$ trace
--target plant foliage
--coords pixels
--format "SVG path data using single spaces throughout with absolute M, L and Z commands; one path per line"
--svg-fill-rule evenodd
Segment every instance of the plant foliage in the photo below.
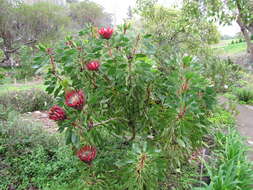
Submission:
M 123 25 L 116 30 L 110 39 L 100 38 L 96 28 L 88 27 L 80 32 L 78 38 L 67 37 L 66 41 L 53 48 L 48 48 L 42 45 L 38 46 L 44 53 L 44 57 L 35 58 L 44 63 L 43 67 L 48 68 L 45 84 L 47 92 L 55 97 L 58 105 L 64 108 L 68 119 L 58 122 L 60 131 L 65 133 L 67 143 L 72 144 L 75 150 L 87 144 L 97 147 L 97 155 L 90 166 L 84 164 L 84 186 L 90 189 L 157 189 L 162 188 L 162 182 L 166 181 L 166 177 L 184 162 L 192 151 L 202 144 L 202 138 L 208 131 L 208 122 L 207 117 L 215 101 L 215 94 L 208 81 L 200 74 L 201 66 L 190 56 L 177 57 L 159 62 L 149 54 L 145 54 L 149 49 L 151 42 L 147 34 L 136 34 Z M 85 65 L 95 61 L 100 63 L 94 71 Z M 78 102 L 78 107 L 71 105 Z M 83 91 L 84 97 L 79 94 Z

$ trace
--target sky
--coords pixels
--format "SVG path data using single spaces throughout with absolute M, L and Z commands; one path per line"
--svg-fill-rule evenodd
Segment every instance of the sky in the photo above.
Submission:
M 239 25 L 235 22 L 233 22 L 232 25 L 228 26 L 219 26 L 218 28 L 221 34 L 224 35 L 234 36 L 236 34 L 241 31 Z
M 114 16 L 113 21 L 114 19 L 114 24 L 119 24 L 123 22 L 123 19 L 127 17 L 128 8 L 129 6 L 134 7 L 135 3 L 136 0 L 91 0 L 101 5 L 105 8 L 105 11 L 113 14 Z M 239 26 L 235 23 L 234 23 L 230 26 L 219 26 L 218 28 L 222 35 L 228 35 L 233 36 L 240 31 L 240 30 Z M 179 3 L 183 0 L 159 0 L 159 3 L 163 5 L 168 7 L 173 6 L 176 4 L 181 4 Z

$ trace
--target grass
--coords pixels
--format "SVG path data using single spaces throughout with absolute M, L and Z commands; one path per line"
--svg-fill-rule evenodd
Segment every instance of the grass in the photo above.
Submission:
M 237 43 L 236 44 L 226 43 L 223 42 L 223 43 L 219 45 L 218 43 L 218 45 L 213 47 L 215 53 L 219 53 L 221 55 L 231 56 L 235 54 L 240 54 L 238 53 L 246 52 L 247 46 L 245 42 Z
M 2 94 L 14 91 L 28 90 L 33 89 L 40 89 L 45 90 L 45 86 L 41 83 L 37 83 L 31 84 L 32 83 L 28 83 L 26 84 L 10 84 L 0 85 L 0 94 Z
M 215 48 L 223 47 L 223 46 L 231 44 L 231 43 L 233 40 L 234 39 L 230 39 L 228 40 L 222 40 L 217 44 L 212 45 L 214 49 Z
M 2 72 L 4 73 L 4 77 L 0 79 L 0 94 L 16 91 L 26 90 L 35 89 L 40 89 L 45 90 L 45 87 L 42 80 L 35 79 L 31 77 L 28 79 L 24 79 L 14 80 L 17 79 L 16 76 L 13 75 L 16 73 L 22 71 L 22 68 L 14 68 L 16 69 L 8 68 L 2 68 L 1 66 L 0 70 L 0 74 Z

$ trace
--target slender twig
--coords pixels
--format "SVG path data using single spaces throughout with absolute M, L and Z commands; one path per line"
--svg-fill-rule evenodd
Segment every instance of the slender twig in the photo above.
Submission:
M 110 118 L 110 119 L 103 121 L 102 121 L 98 123 L 93 124 L 92 127 L 97 127 L 95 126 L 103 125 L 111 121 L 117 120 L 121 120 L 128 121 L 122 118 Z
M 201 161 L 200 172 L 200 181 L 202 181 L 203 171 L 204 166 L 203 161 Z M 202 153 L 202 157 L 204 161 L 205 159 L 205 157 L 206 149 L 203 149 Z
M 106 43 L 109 50 L 109 54 L 111 58 L 112 56 L 112 51 L 111 47 L 109 43 L 109 40 L 107 40 L 107 43 Z
M 13 53 L 20 49 L 22 47 L 17 47 L 17 48 L 10 50 L 5 50 L 5 52 L 9 53 Z M 28 45 L 34 43 L 36 43 L 37 40 L 34 40 L 27 42 L 22 45 Z
M 132 56 L 133 57 L 136 53 L 137 48 L 140 41 L 140 34 L 137 35 L 137 36 L 135 45 L 133 49 Z
M 135 126 L 132 126 L 132 136 L 129 140 L 129 142 L 135 139 L 136 135 L 136 130 Z
M 88 75 L 87 76 L 91 79 L 92 84 L 95 90 L 98 86 L 96 84 L 94 77 L 95 78 L 94 74 L 92 77 L 88 72 L 84 73 Z

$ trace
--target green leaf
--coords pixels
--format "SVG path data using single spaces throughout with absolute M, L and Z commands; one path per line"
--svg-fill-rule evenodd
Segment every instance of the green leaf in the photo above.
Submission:
M 46 52 L 46 47 L 42 44 L 41 43 L 36 46 L 36 47 L 41 50 L 41 51 Z
M 118 67 L 122 69 L 126 68 L 127 66 L 127 64 L 120 64 Z
M 70 49 L 66 51 L 65 52 L 65 56 L 70 56 L 78 52 L 77 51 L 76 49 Z
M 72 141 L 72 130 L 71 129 L 67 129 L 65 133 L 65 141 L 67 145 L 71 143 Z
M 134 143 L 132 146 L 133 151 L 139 154 L 142 152 L 140 146 L 138 144 Z
M 36 62 L 40 62 L 41 63 L 44 59 L 44 57 L 40 56 L 38 56 L 34 58 L 35 63 Z
M 185 148 L 186 146 L 184 141 L 180 139 L 177 139 L 177 142 L 180 146 Z
M 61 90 L 62 88 L 62 86 L 59 86 L 55 91 L 54 93 L 54 97 L 58 97 L 57 96 Z
M 182 58 L 184 59 L 182 60 L 184 64 L 185 65 L 189 66 L 192 61 L 192 57 L 190 56 L 186 56 Z
M 45 89 L 49 94 L 53 93 L 53 92 L 55 88 L 54 86 L 50 86 Z
M 146 34 L 142 37 L 146 39 L 147 39 L 153 36 L 150 34 Z
M 76 147 L 79 142 L 79 136 L 76 135 L 76 133 L 72 132 L 71 139 L 72 145 L 73 143 Z
M 138 58 L 143 58 L 148 57 L 144 54 L 136 54 L 135 57 Z

